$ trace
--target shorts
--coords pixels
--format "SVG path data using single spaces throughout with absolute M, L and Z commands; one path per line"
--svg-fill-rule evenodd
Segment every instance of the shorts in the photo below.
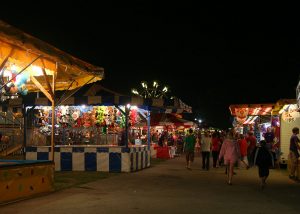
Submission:
M 186 151 L 186 160 L 189 161 L 193 162 L 194 160 L 194 151 Z

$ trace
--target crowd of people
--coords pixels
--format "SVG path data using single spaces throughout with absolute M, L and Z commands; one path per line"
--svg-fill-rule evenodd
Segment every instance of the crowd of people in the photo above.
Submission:
M 270 129 L 264 134 L 264 139 L 259 142 L 251 131 L 245 136 L 232 129 L 226 133 L 224 132 L 216 132 L 210 133 L 209 131 L 199 134 L 190 129 L 184 140 L 184 149 L 186 156 L 186 168 L 190 170 L 194 159 L 196 145 L 199 143 L 202 156 L 202 169 L 208 171 L 210 166 L 210 154 L 212 154 L 213 164 L 211 165 L 215 168 L 222 166 L 225 166 L 225 172 L 227 175 L 227 183 L 231 186 L 234 173 L 234 166 L 243 166 L 247 169 L 256 165 L 258 168 L 258 174 L 261 181 L 262 190 L 265 187 L 267 179 L 269 175 L 269 169 L 274 168 L 277 157 L 274 153 L 271 143 L 274 137 L 271 133 Z M 290 151 L 289 158 L 291 161 L 290 179 L 298 180 L 295 174 L 297 167 L 299 155 L 298 149 L 300 149 L 298 136 L 299 132 L 299 128 L 296 127 L 292 129 L 293 134 L 290 140 Z
M 158 146 L 174 146 L 177 148 L 176 152 L 178 155 L 185 154 L 186 162 L 186 168 L 191 171 L 194 160 L 194 156 L 198 154 L 202 159 L 201 165 L 203 170 L 210 171 L 210 154 L 213 161 L 212 166 L 214 168 L 225 167 L 225 172 L 227 175 L 227 184 L 232 185 L 233 174 L 235 175 L 234 169 L 238 166 L 248 169 L 254 166 L 258 166 L 258 174 L 261 181 L 261 187 L 264 188 L 269 174 L 269 169 L 275 167 L 278 162 L 278 155 L 274 147 L 276 147 L 274 134 L 270 128 L 263 134 L 264 140 L 258 142 L 253 132 L 251 130 L 245 135 L 238 132 L 233 128 L 227 132 L 196 131 L 190 128 L 186 133 L 182 132 L 170 133 L 166 131 L 160 132 L 157 131 L 152 134 L 152 142 L 156 142 Z M 298 135 L 299 133 L 299 127 L 292 128 L 292 135 L 290 141 L 290 152 L 289 156 L 290 164 L 290 172 L 289 179 L 298 180 L 296 173 L 298 165 L 299 152 L 300 148 Z

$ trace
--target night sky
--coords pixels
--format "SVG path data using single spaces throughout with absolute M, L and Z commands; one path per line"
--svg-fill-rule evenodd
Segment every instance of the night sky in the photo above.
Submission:
M 191 106 L 199 118 L 216 127 L 227 127 L 231 125 L 228 106 L 232 104 L 247 103 L 272 103 L 281 98 L 296 98 L 295 89 L 299 81 L 300 53 L 299 18 L 291 11 L 287 11 L 280 8 L 266 8 L 243 6 L 236 10 L 237 5 L 225 7 L 218 5 L 213 6 L 184 4 L 177 5 L 144 3 L 140 1 L 118 5 L 97 5 L 84 0 L 81 4 L 73 1 L 66 5 L 58 5 L 51 1 L 46 6 L 41 3 L 35 3 L 31 5 L 27 2 L 2 9 L 0 16 L 2 20 L 68 53 L 93 64 L 104 67 L 105 71 L 105 79 L 101 81 L 104 86 L 124 94 L 130 94 L 130 89 L 139 86 L 142 80 L 150 81 L 157 80 L 170 86 L 173 95 L 178 97 Z

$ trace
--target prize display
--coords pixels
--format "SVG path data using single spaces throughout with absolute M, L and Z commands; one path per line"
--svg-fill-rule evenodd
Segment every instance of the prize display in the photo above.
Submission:
M 56 145 L 69 145 L 92 144 L 118 144 L 118 136 L 125 126 L 125 115 L 117 108 L 113 106 L 86 106 L 60 106 L 56 108 L 55 129 L 55 141 Z M 47 145 L 50 143 L 52 114 L 51 107 L 36 107 L 32 112 L 30 117 L 28 117 L 28 126 L 33 131 L 28 142 L 32 145 Z M 130 127 L 142 120 L 141 119 L 136 109 L 130 109 L 128 120 Z M 121 107 L 121 111 L 125 112 L 125 107 Z

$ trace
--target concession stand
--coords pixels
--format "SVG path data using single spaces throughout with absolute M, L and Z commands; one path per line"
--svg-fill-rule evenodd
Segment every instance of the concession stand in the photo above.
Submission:
M 74 91 L 86 84 L 95 82 L 100 80 L 104 77 L 104 72 L 103 68 L 94 66 L 72 56 L 1 21 L 0 22 L 0 90 L 1 106 L 3 113 L 12 107 L 15 118 L 22 120 L 26 114 L 26 109 L 25 102 L 21 102 L 17 97 L 23 96 L 26 101 L 26 97 L 29 92 L 42 92 L 50 104 L 51 125 L 55 123 L 55 108 L 70 95 L 57 97 L 55 92 L 59 90 Z M 50 154 L 48 160 L 38 161 L 38 159 L 20 161 L 0 160 L 0 193 L 1 191 L 0 203 L 10 200 L 13 200 L 52 190 L 54 165 L 55 135 L 55 126 L 50 126 L 51 132 L 49 138 L 50 145 L 47 149 Z M 21 122 L 20 130 L 24 130 L 24 127 Z M 24 152 L 29 152 L 26 148 Z M 26 136 L 26 130 L 23 135 Z
M 233 122 L 233 126 L 241 133 L 246 134 L 250 131 L 253 131 L 255 136 L 256 137 L 258 142 L 262 139 L 263 139 L 263 134 L 266 132 L 267 128 L 271 126 L 271 112 L 274 106 L 274 104 L 236 104 L 234 105 L 230 105 L 229 108 L 231 114 L 234 118 Z

